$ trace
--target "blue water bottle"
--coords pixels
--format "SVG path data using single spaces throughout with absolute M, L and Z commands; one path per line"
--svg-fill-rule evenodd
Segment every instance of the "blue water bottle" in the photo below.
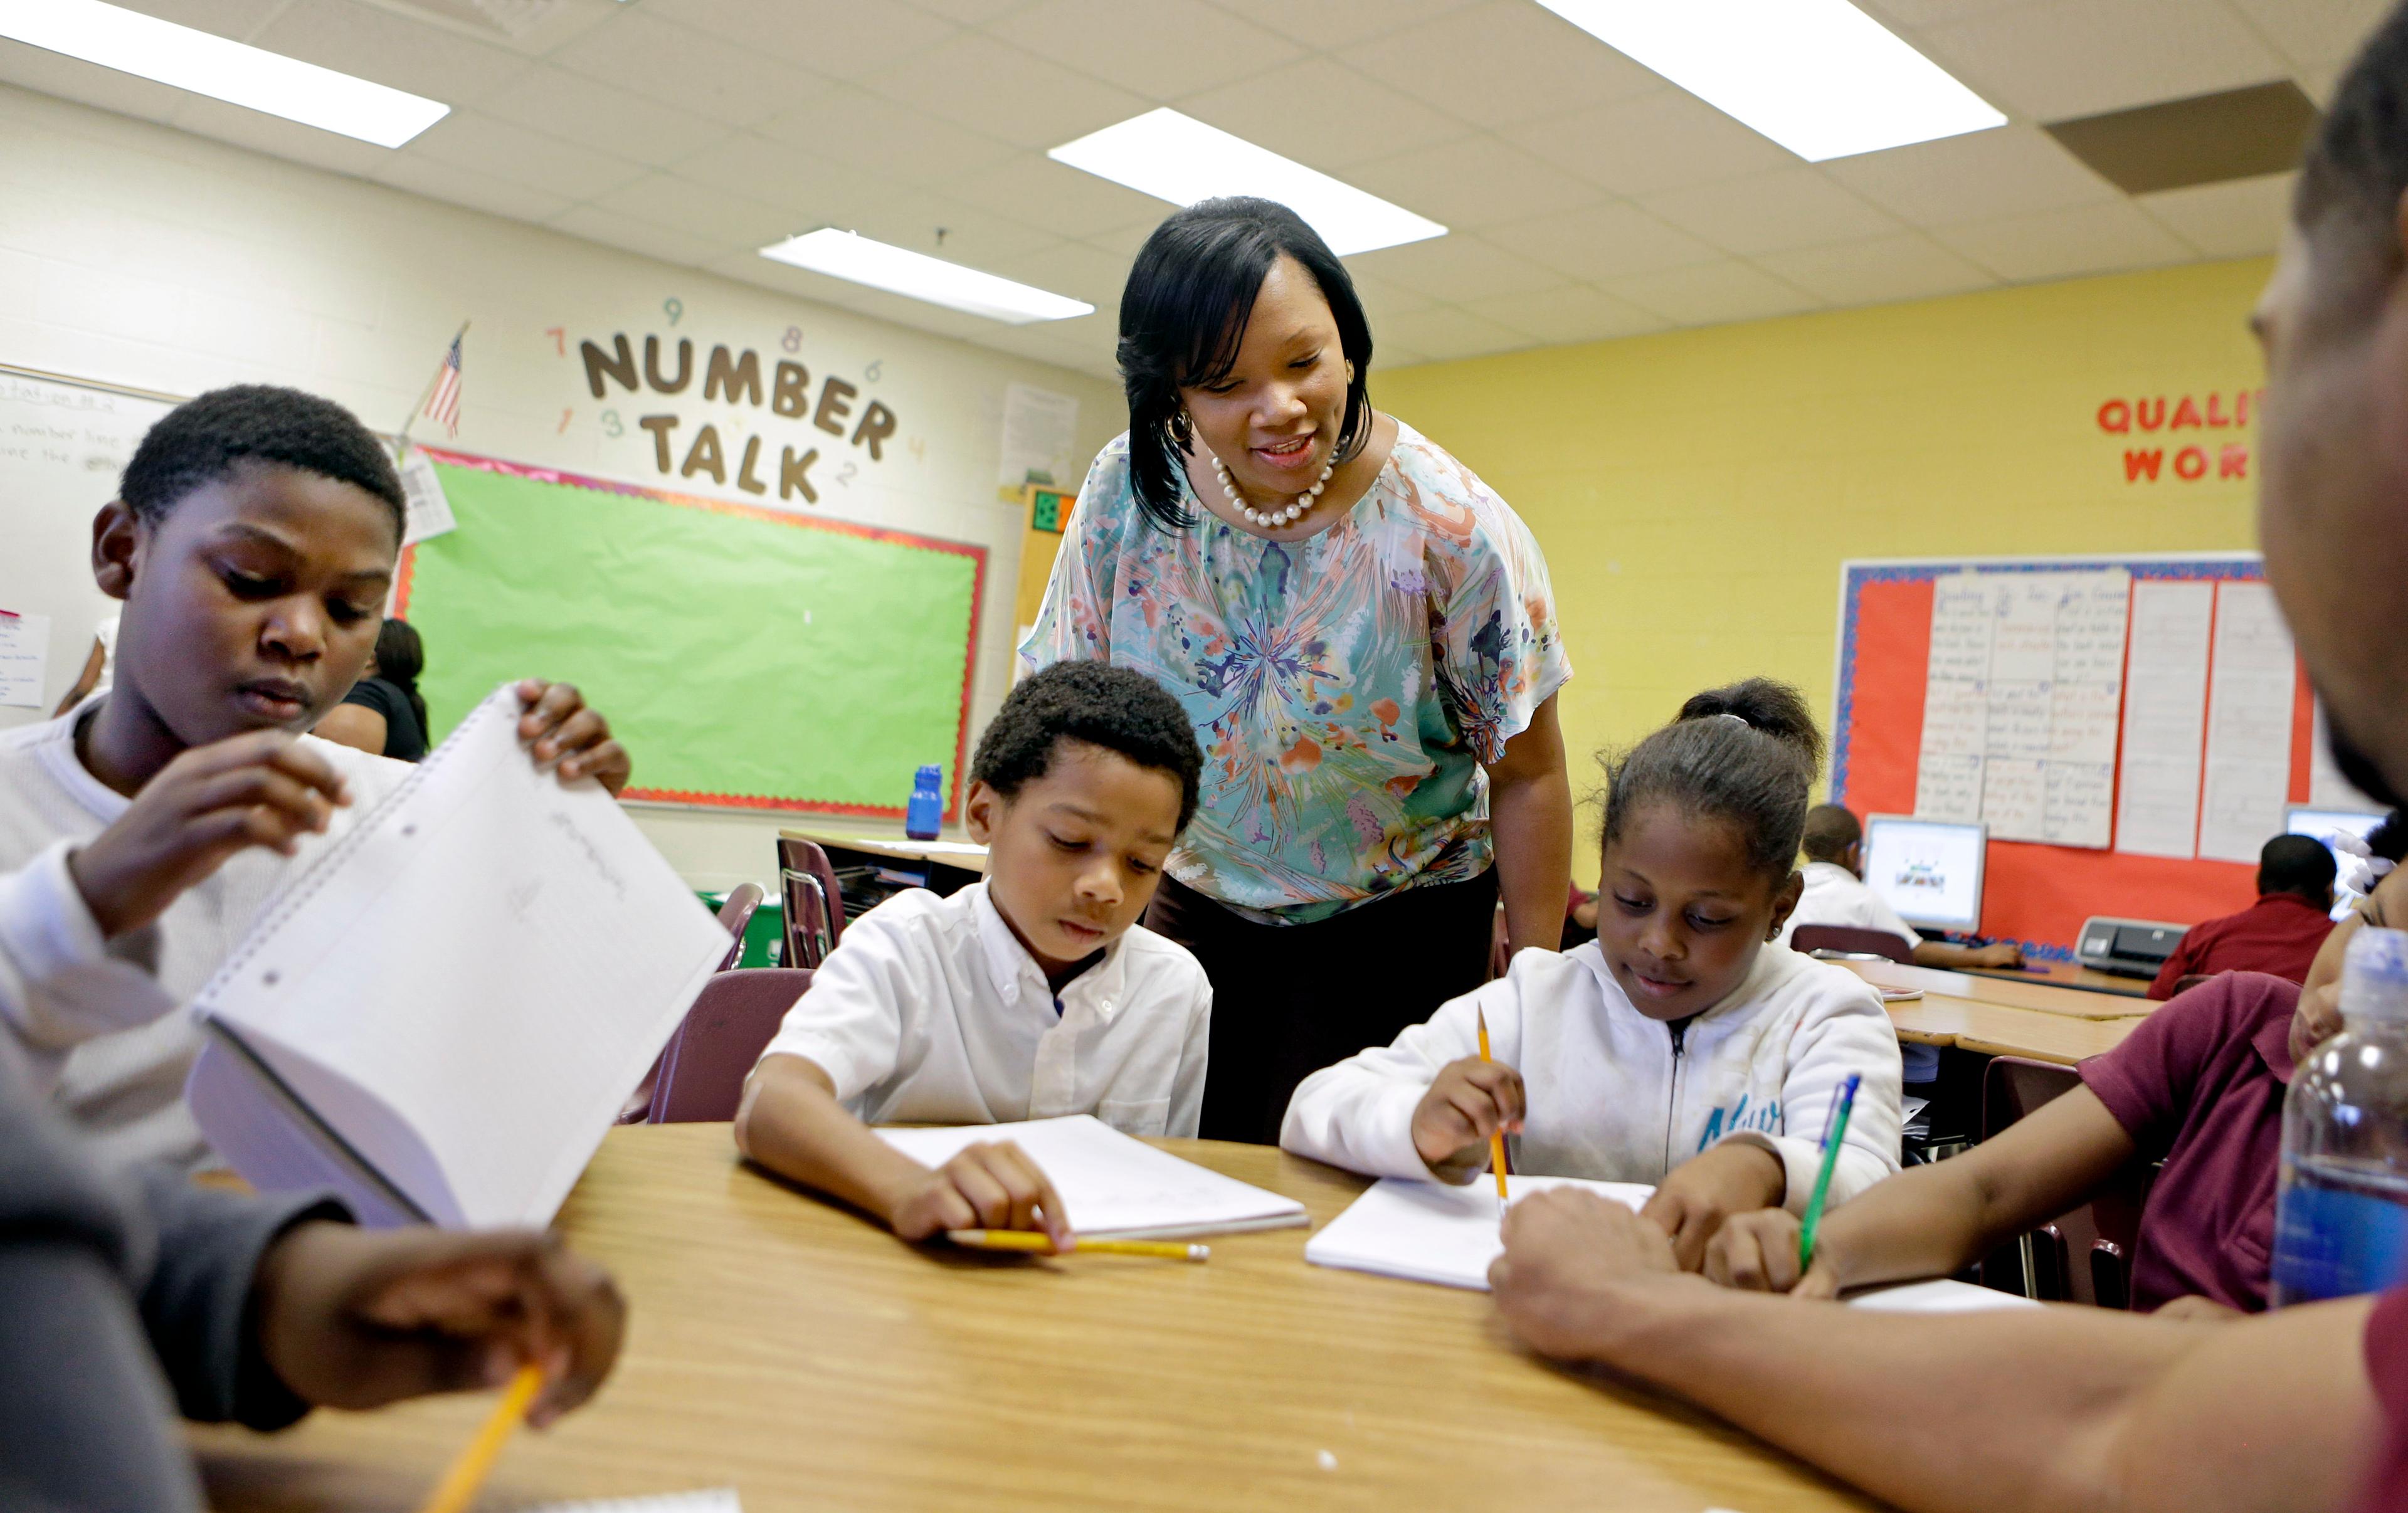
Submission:
M 941 767 L 936 764 L 918 766 L 907 810 L 906 835 L 913 840 L 935 840 L 939 835 L 943 806 L 941 789 Z
M 2315 1049 L 2296 1068 L 2286 1101 L 2272 1280 L 2274 1306 L 2380 1292 L 2408 1278 L 2408 932 L 2367 927 L 2350 939 L 2339 1000 L 2344 1029 Z

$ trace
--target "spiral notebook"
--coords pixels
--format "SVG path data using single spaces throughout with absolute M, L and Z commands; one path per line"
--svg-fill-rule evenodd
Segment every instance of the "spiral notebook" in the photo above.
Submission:
M 547 1224 L 726 949 L 728 937 L 604 789 L 590 779 L 568 786 L 536 767 L 515 734 L 520 703 L 507 685 L 475 708 L 448 739 L 275 900 L 194 1001 L 208 1041 L 186 1087 L 199 1126 L 239 1174 L 264 1192 L 335 1186 L 370 1224 L 427 1220 L 452 1227 Z

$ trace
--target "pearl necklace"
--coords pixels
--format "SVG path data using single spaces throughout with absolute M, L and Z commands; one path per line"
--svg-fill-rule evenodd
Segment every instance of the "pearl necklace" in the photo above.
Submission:
M 1334 472 L 1334 459 L 1324 466 L 1315 482 L 1283 508 L 1266 512 L 1253 508 L 1241 495 L 1226 467 L 1217 456 L 1207 449 L 1218 484 L 1231 507 L 1236 509 L 1250 522 L 1261 528 L 1278 528 L 1298 520 L 1312 509 Z

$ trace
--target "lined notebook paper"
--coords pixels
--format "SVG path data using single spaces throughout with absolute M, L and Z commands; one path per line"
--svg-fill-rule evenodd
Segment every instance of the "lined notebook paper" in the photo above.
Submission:
M 1087 1115 L 1020 1122 L 926 1129 L 881 1129 L 880 1137 L 924 1165 L 938 1167 L 969 1144 L 1011 1141 L 1044 1172 L 1063 1199 L 1068 1221 L 1077 1234 L 1100 1237 L 1165 1238 L 1301 1225 L 1308 1220 L 1302 1204 L 1229 1178 L 1146 1145 Z
M 1502 1251 L 1498 1201 L 1492 1177 L 1463 1186 L 1383 1178 L 1307 1243 L 1304 1258 L 1312 1263 L 1485 1292 L 1488 1267 Z M 1639 1208 L 1654 1192 L 1653 1186 L 1519 1175 L 1507 1178 L 1513 1202 L 1538 1192 L 1562 1188 L 1582 1189 Z
M 727 937 L 608 793 L 590 779 L 567 786 L 534 764 L 515 734 L 520 703 L 508 686 L 479 706 L 440 747 L 274 902 L 194 1001 L 209 1037 L 186 1095 L 204 1132 L 240 1174 L 265 1192 L 336 1184 L 372 1223 L 423 1217 L 451 1227 L 547 1223 L 726 948 Z
M 737 1490 L 728 1488 L 708 1491 L 622 1498 L 555 1503 L 526 1509 L 523 1513 L 742 1513 Z

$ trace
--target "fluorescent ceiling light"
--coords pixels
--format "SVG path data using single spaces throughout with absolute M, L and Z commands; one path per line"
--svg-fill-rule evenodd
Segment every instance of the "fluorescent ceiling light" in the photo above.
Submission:
M 1997 127 L 2007 117 L 1846 0 L 1538 0 L 1548 9 L 1812 163 Z
M 823 228 L 760 250 L 762 257 L 1015 325 L 1092 314 L 1095 306 L 965 266 L 833 228 Z
M 448 105 L 96 0 L 0 0 L 0 36 L 387 148 L 399 148 L 450 111 Z
M 1217 196 L 1252 195 L 1278 201 L 1298 213 L 1340 256 L 1444 236 L 1449 228 L 1252 143 L 1168 108 L 1159 108 L 1051 150 L 1048 157 L 1182 207 Z

